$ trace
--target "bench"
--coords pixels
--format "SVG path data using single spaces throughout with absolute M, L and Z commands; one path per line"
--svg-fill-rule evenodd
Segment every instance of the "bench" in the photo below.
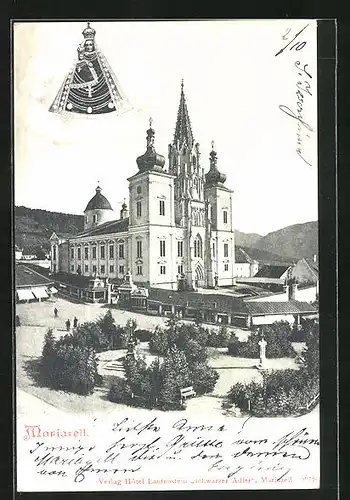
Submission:
M 187 398 L 192 396 L 196 396 L 196 392 L 194 391 L 192 386 L 189 387 L 185 388 L 184 388 L 180 390 L 181 398 L 183 400 Z

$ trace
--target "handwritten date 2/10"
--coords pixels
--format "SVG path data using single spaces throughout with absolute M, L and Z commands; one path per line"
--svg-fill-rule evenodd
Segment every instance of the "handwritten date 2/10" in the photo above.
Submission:
M 307 42 L 303 40 L 303 41 L 298 40 L 296 43 L 293 43 L 309 25 L 308 23 L 306 26 L 305 26 L 297 33 L 295 35 L 288 43 L 275 54 L 275 58 L 276 57 L 282 53 L 283 53 L 288 47 L 290 51 L 296 50 L 294 51 L 299 51 L 303 49 L 306 46 Z M 292 29 L 288 28 L 282 37 L 283 40 L 288 40 L 291 30 Z

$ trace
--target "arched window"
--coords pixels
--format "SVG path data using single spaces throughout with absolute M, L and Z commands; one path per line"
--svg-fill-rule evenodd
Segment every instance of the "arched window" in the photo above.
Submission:
M 193 166 L 196 167 L 196 158 L 193 154 L 192 160 Z
M 200 236 L 201 235 L 197 235 L 194 241 L 194 257 L 197 257 L 202 258 L 202 253 L 203 255 L 202 248 L 202 240 Z

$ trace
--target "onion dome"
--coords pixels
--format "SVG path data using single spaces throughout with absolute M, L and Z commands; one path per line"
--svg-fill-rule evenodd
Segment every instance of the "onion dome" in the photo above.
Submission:
M 105 196 L 101 194 L 101 190 L 100 186 L 97 186 L 96 190 L 96 194 L 94 196 L 89 202 L 84 212 L 97 209 L 112 210 L 113 210 L 109 202 Z
M 153 170 L 154 171 L 163 172 L 163 168 L 165 164 L 165 160 L 164 156 L 160 155 L 155 151 L 154 142 L 155 132 L 152 126 L 152 119 L 149 119 L 150 127 L 147 131 L 147 147 L 146 151 L 142 156 L 138 157 L 136 161 L 140 172 Z
M 215 150 L 214 149 L 214 142 L 213 140 L 211 144 L 212 146 L 212 150 L 210 153 L 210 167 L 209 171 L 205 176 L 207 186 L 208 185 L 213 185 L 211 186 L 219 185 L 223 185 L 226 180 L 226 175 L 218 171 L 217 166 L 217 154 Z

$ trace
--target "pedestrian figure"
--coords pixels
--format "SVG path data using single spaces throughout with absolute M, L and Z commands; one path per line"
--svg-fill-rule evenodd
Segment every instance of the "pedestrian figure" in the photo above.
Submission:
M 78 323 L 78 320 L 75 316 L 73 322 L 73 327 L 76 328 Z
M 58 315 L 58 311 L 56 307 L 54 309 L 54 315 L 56 319 Z
M 16 315 L 16 319 L 15 324 L 16 327 L 20 327 L 21 326 L 20 319 L 18 315 Z
M 70 329 L 70 323 L 71 325 L 69 318 L 66 322 L 66 328 L 68 332 Z

